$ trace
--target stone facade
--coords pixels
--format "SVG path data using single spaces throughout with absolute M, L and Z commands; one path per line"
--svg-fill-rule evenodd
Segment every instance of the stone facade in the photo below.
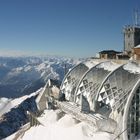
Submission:
M 132 51 L 132 47 L 133 48 L 138 45 L 140 44 L 140 28 L 138 27 L 131 26 L 127 26 L 126 28 L 125 26 L 123 33 L 124 31 L 124 51 L 128 52 L 128 53 Z

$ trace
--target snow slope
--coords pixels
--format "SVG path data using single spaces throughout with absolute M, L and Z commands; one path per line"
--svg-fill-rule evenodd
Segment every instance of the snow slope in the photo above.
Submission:
M 6 107 L 8 103 L 9 104 L 11 100 L 7 98 L 3 98 L 5 97 L 1 98 L 0 99 L 0 113 L 1 115 L 1 110 L 2 112 L 3 108 L 5 108 L 5 105 Z
M 38 93 L 42 91 L 42 88 L 40 88 L 40 89 L 33 93 L 32 93 L 29 95 L 21 96 L 23 97 L 13 99 L 3 98 L 0 99 L 0 116 L 1 116 L 6 113 L 10 111 L 11 109 L 16 107 L 20 104 L 25 100 L 28 98 L 31 98 L 32 96 L 36 96 Z
M 90 128 L 87 124 L 83 122 L 79 122 L 74 119 L 69 115 L 65 115 L 62 117 L 58 119 L 58 110 L 55 111 L 51 110 L 45 110 L 45 111 L 42 117 L 38 118 L 40 121 L 40 122 L 44 124 L 44 126 L 39 125 L 41 126 L 32 127 L 27 131 L 26 131 L 24 135 L 20 140 L 59 140 L 103 140 L 112 140 L 115 136 L 105 132 L 92 132 Z M 15 135 L 13 135 L 11 136 L 6 138 L 5 140 L 9 140 L 13 139 Z
M 0 139 L 4 138 L 14 133 L 19 130 L 19 128 L 27 123 L 29 119 L 27 114 L 27 110 L 28 111 L 35 113 L 37 112 L 37 108 L 35 100 L 38 93 L 42 92 L 42 88 L 37 91 L 29 95 L 26 95 L 22 97 L 11 100 L 9 99 L 5 100 L 2 97 L 1 101 L 4 101 L 0 103 L 1 107 L 0 112 Z M 7 100 L 9 101 L 7 103 Z M 5 104 L 6 102 L 6 106 Z

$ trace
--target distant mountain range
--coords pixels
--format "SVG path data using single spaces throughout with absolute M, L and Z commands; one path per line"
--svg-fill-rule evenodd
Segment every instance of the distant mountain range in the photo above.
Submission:
M 65 71 L 67 70 L 77 63 L 78 62 L 74 60 L 69 58 L 59 57 L 55 57 L 49 56 L 51 57 L 15 57 L 17 58 L 11 57 L 0 57 L 0 133 L 0 139 L 1 139 L 10 135 L 19 129 L 20 127 L 28 122 L 27 111 L 36 112 L 37 110 L 35 100 L 36 95 L 43 90 L 40 89 L 42 89 L 49 78 L 57 80 L 59 82 L 61 82 L 64 76 Z
M 48 78 L 56 79 L 57 80 L 62 81 L 63 77 L 64 77 L 65 67 L 65 65 L 67 70 L 77 63 L 78 62 L 73 59 L 69 58 L 59 57 L 53 56 L 55 57 L 50 56 L 46 57 L 0 57 L 0 97 L 15 98 L 34 92 L 39 89 L 39 88 L 44 86 Z

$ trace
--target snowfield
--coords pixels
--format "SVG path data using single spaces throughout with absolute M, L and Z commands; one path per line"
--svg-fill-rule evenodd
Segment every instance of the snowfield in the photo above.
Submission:
M 59 114 L 58 110 L 55 111 L 51 110 L 45 110 L 43 115 L 39 118 L 38 119 L 43 125 L 44 126 L 40 125 L 35 127 L 32 127 L 28 130 L 25 133 L 20 140 L 59 140 L 111 140 L 115 138 L 115 136 L 111 134 L 104 132 L 93 132 L 90 127 L 86 123 L 82 122 L 79 122 L 71 117 L 70 115 L 65 115 L 62 117 L 60 119 L 58 114 Z M 16 134 L 14 134 L 11 136 L 6 138 L 5 140 L 9 140 L 14 139 L 14 138 Z

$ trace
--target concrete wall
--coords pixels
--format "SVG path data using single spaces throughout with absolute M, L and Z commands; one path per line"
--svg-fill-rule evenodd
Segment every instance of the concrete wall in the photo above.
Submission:
M 134 48 L 133 51 L 133 59 L 136 60 L 140 61 L 140 48 Z
M 135 27 L 131 26 L 127 27 L 124 29 L 124 50 L 128 52 L 133 50 L 131 49 L 133 48 L 139 44 L 140 44 L 140 28 Z

